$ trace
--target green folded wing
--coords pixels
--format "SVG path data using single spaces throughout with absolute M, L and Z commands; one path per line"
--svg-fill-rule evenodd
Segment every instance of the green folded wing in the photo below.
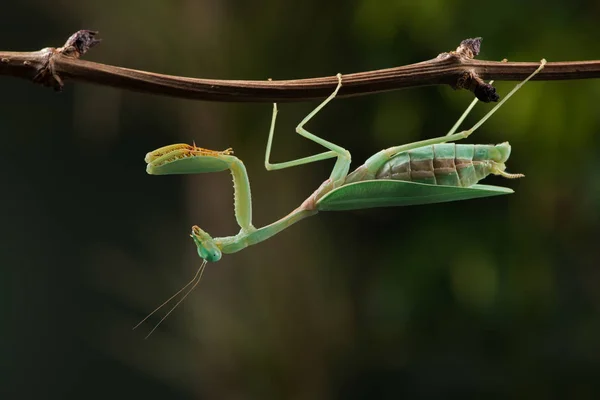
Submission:
M 348 184 L 333 190 L 318 201 L 316 209 L 324 211 L 338 211 L 379 207 L 400 206 L 437 203 L 494 196 L 513 193 L 513 189 L 502 187 L 476 184 L 470 187 L 461 187 L 434 185 L 413 182 L 392 180 L 374 180 Z

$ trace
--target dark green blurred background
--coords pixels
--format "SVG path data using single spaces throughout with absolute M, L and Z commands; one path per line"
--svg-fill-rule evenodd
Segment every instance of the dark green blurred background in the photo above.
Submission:
M 2 144 L 1 200 L 2 390 L 12 398 L 67 398 L 346 399 L 424 397 L 592 398 L 600 392 L 600 114 L 600 80 L 529 83 L 468 141 L 483 143 L 510 141 L 514 150 L 507 169 L 527 176 L 514 182 L 492 177 L 485 182 L 514 187 L 515 195 L 438 205 L 319 214 L 268 241 L 209 265 L 200 286 L 147 341 L 143 339 L 158 317 L 132 332 L 132 326 L 191 279 L 200 262 L 188 233 L 194 223 L 216 236 L 236 234 L 230 174 L 158 177 L 145 175 L 144 153 L 167 143 L 186 142 L 213 149 L 232 147 L 248 168 L 253 192 L 255 224 L 260 227 L 290 212 L 329 175 L 333 161 L 268 173 L 262 164 L 272 105 L 193 102 L 70 82 L 61 95 L 22 80 L 2 76 L 1 120 Z M 85 56 L 89 60 L 169 74 L 223 79 L 291 79 L 364 71 L 418 62 L 455 48 L 463 38 L 484 36 L 481 59 L 523 61 L 600 59 L 600 4 L 596 1 L 545 2 L 393 1 L 354 0 L 350 1 L 106 1 L 96 2 L 30 0 L 3 4 L 0 49 L 22 51 L 60 45 L 76 29 L 99 29 L 104 42 Z M 446 133 L 473 97 L 446 87 L 428 87 L 335 101 L 309 125 L 309 130 L 350 150 L 356 165 L 380 149 Z M 317 103 L 281 104 L 273 160 L 282 162 L 322 150 L 294 133 L 294 127 Z M 467 123 L 472 125 L 491 105 L 479 105 Z M 515 82 L 499 82 L 496 86 L 503 96 Z

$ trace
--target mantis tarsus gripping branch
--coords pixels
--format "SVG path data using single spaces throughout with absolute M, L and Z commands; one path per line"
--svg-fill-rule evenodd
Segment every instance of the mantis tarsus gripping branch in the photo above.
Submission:
M 335 97 L 342 84 L 342 76 L 338 73 L 338 84 L 334 92 L 301 121 L 296 129 L 297 133 L 325 147 L 327 151 L 315 155 L 281 163 L 273 164 L 269 162 L 277 113 L 277 105 L 273 104 L 273 115 L 265 155 L 265 166 L 267 170 L 283 169 L 336 157 L 336 162 L 328 179 L 297 208 L 284 217 L 262 228 L 255 228 L 252 223 L 252 211 L 249 179 L 243 162 L 232 154 L 231 149 L 223 151 L 213 151 L 186 144 L 174 144 L 157 149 L 146 155 L 147 172 L 154 175 L 203 173 L 230 170 L 232 174 L 235 194 L 235 216 L 240 228 L 239 233 L 233 236 L 214 238 L 197 226 L 192 227 L 191 237 L 203 262 L 194 279 L 157 309 L 153 313 L 191 285 L 190 289 L 159 323 L 185 298 L 198 283 L 207 262 L 218 262 L 224 254 L 233 253 L 268 239 L 295 223 L 320 211 L 335 211 L 378 207 L 426 204 L 493 196 L 514 193 L 508 188 L 477 184 L 490 173 L 508 178 L 518 178 L 524 175 L 505 173 L 505 163 L 509 157 L 511 148 L 508 142 L 496 145 L 481 145 L 448 143 L 466 138 L 482 125 L 492 115 L 526 82 L 543 69 L 546 61 L 542 60 L 540 66 L 522 82 L 518 84 L 472 128 L 456 133 L 459 124 L 470 111 L 476 100 L 467 109 L 447 135 L 389 148 L 376 153 L 354 171 L 349 173 L 351 157 L 347 150 L 307 131 L 304 126 Z

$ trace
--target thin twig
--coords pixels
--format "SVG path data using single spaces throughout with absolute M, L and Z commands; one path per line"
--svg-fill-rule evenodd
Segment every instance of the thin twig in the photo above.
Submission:
M 34 52 L 0 52 L 0 74 L 28 79 L 61 90 L 64 80 L 72 80 L 111 86 L 123 89 L 184 98 L 213 101 L 236 102 L 287 102 L 309 100 L 326 97 L 337 84 L 336 76 L 290 80 L 266 80 L 262 81 L 202 79 L 173 76 L 118 67 L 79 59 L 89 48 L 100 42 L 93 37 L 98 33 L 86 30 L 77 32 L 60 48 L 47 48 Z M 440 54 L 435 58 L 419 63 L 374 71 L 344 74 L 342 87 L 338 97 L 356 96 L 411 87 L 434 85 L 449 85 L 455 88 L 471 89 L 481 101 L 498 101 L 493 87 L 484 84 L 482 80 L 512 81 L 524 79 L 539 66 L 539 62 L 503 62 L 476 60 L 472 57 L 478 54 L 481 38 L 464 40 L 457 50 Z M 600 59 L 595 61 L 549 62 L 533 80 L 562 80 L 600 78 Z

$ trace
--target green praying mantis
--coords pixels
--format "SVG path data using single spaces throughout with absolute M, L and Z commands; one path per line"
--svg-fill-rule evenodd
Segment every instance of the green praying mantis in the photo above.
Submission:
M 544 58 L 537 69 L 523 81 L 519 83 L 497 104 L 471 128 L 457 133 L 457 129 L 476 103 L 475 99 L 448 133 L 444 136 L 393 147 L 379 151 L 349 174 L 351 155 L 347 150 L 307 131 L 304 126 L 331 101 L 335 98 L 342 85 L 342 74 L 337 75 L 338 83 L 333 93 L 302 120 L 295 129 L 298 134 L 323 146 L 328 150 L 319 154 L 281 163 L 270 163 L 270 158 L 277 114 L 277 103 L 273 104 L 273 111 L 265 155 L 265 168 L 270 171 L 302 165 L 332 158 L 337 158 L 331 174 L 301 205 L 284 217 L 262 228 L 255 228 L 252 223 L 252 209 L 249 179 L 243 162 L 233 155 L 232 150 L 214 151 L 187 144 L 175 144 L 159 148 L 146 155 L 147 173 L 153 175 L 208 173 L 229 170 L 233 176 L 235 217 L 240 228 L 240 232 L 233 236 L 214 238 L 197 226 L 193 226 L 191 236 L 203 261 L 194 278 L 184 287 L 145 318 L 140 324 L 190 285 L 190 289 L 159 322 L 150 333 L 176 308 L 195 287 L 200 280 L 207 262 L 218 262 L 224 254 L 234 253 L 268 239 L 301 220 L 314 215 L 321 211 L 337 211 L 392 206 L 427 204 L 470 199 L 513 193 L 510 188 L 477 184 L 490 173 L 511 179 L 525 176 L 504 172 L 511 148 L 508 142 L 495 145 L 480 145 L 447 143 L 467 138 L 490 117 L 525 83 L 543 69 L 546 62 Z

